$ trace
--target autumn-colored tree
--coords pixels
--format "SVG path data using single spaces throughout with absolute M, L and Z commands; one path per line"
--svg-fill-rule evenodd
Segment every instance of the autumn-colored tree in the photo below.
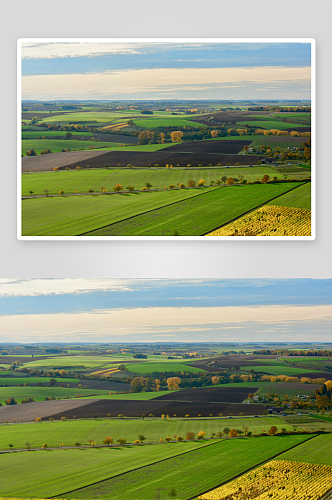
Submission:
M 144 377 L 136 377 L 131 381 L 132 392 L 140 392 L 143 388 L 147 387 L 148 383 L 148 379 Z
M 195 187 L 196 185 L 196 181 L 192 180 L 189 180 L 188 183 L 188 187 Z
M 183 133 L 182 131 L 174 131 L 172 132 L 171 133 L 171 139 L 173 143 L 177 142 L 181 142 L 182 141 Z
M 212 138 L 216 138 L 218 135 L 218 130 L 211 130 L 211 136 Z
M 234 179 L 230 177 L 229 177 L 226 182 L 226 183 L 228 186 L 234 184 Z
M 54 171 L 58 171 L 58 167 L 54 167 L 53 170 Z
M 167 379 L 167 385 L 169 390 L 175 390 L 179 389 L 179 385 L 181 381 L 182 380 L 178 377 L 171 377 Z
M 229 437 L 233 438 L 234 437 L 238 437 L 239 434 L 237 430 L 235 429 L 231 429 L 229 433 Z
M 269 435 L 275 435 L 277 431 L 278 430 L 276 426 L 271 426 L 268 432 Z
M 104 440 L 103 441 L 104 444 L 108 446 L 113 443 L 113 438 L 110 436 L 106 436 Z
M 180 189 L 184 189 L 185 188 L 185 184 L 181 183 L 180 182 L 179 187 Z
M 206 432 L 202 431 L 200 431 L 197 436 L 197 439 L 201 439 L 200 440 L 204 439 L 204 437 L 206 434 Z
M 266 174 L 262 177 L 261 181 L 262 183 L 266 183 L 270 180 L 270 176 Z
M 159 138 L 160 138 L 159 140 L 162 145 L 165 141 L 165 134 L 161 132 Z
M 123 186 L 120 184 L 116 184 L 115 188 L 114 186 L 114 191 L 118 192 L 118 193 L 123 190 Z
M 187 432 L 186 435 L 186 440 L 191 440 L 195 439 L 195 434 L 192 432 Z
M 48 444 L 47 443 L 43 443 L 42 448 L 46 450 L 48 446 Z
M 175 188 L 175 185 L 174 184 L 170 184 L 168 187 L 170 188 L 168 189 L 172 189 L 171 190 Z
M 218 376 L 213 376 L 211 379 L 213 384 L 216 385 L 219 383 L 220 379 L 220 377 Z
M 157 392 L 158 391 L 159 391 L 161 384 L 160 380 L 159 379 L 155 379 L 154 384 Z
M 198 187 L 203 187 L 206 181 L 204 179 L 200 179 L 198 183 Z

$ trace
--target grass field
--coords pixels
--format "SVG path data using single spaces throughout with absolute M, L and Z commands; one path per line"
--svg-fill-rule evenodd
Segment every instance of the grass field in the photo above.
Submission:
M 170 361 L 169 362 L 165 361 L 166 362 L 145 362 L 138 364 L 127 364 L 126 367 L 130 372 L 136 373 L 140 375 L 146 374 L 150 374 L 154 372 L 164 372 L 168 371 L 187 372 L 205 372 L 205 370 L 191 366 L 190 363 L 185 363 Z
M 99 356 L 73 356 L 67 355 L 69 356 L 59 356 L 43 359 L 32 361 L 23 365 L 29 368 L 46 367 L 62 368 L 78 366 L 83 366 L 87 368 L 95 368 L 100 367 L 101 369 L 105 367 L 106 368 L 110 363 L 118 361 L 118 357 L 114 357 L 113 355 L 107 356 L 97 355 Z
M 130 500 L 134 498 L 138 500 L 154 500 L 159 493 L 161 498 L 167 498 L 167 494 L 172 486 L 176 490 L 177 498 L 181 500 L 192 498 L 201 493 L 226 481 L 278 453 L 285 447 L 290 447 L 302 441 L 304 437 L 296 436 L 301 439 L 287 439 L 295 436 L 290 436 L 285 439 L 281 438 L 259 438 L 259 445 L 252 439 L 231 440 L 211 445 L 167 461 L 154 464 L 142 470 L 135 470 L 124 475 L 71 493 L 67 498 L 83 499 L 94 498 Z
M 219 180 L 224 176 L 234 176 L 243 175 L 245 179 L 254 181 L 258 178 L 261 179 L 266 173 L 271 178 L 275 176 L 282 179 L 284 175 L 277 172 L 271 166 L 256 166 L 258 167 L 247 168 L 239 167 L 227 168 L 187 170 L 183 169 L 146 169 L 142 170 L 118 169 L 110 169 L 76 170 L 27 174 L 22 175 L 22 196 L 29 196 L 29 190 L 33 191 L 35 196 L 39 194 L 44 195 L 44 189 L 47 188 L 51 194 L 58 194 L 60 189 L 64 190 L 67 193 L 74 193 L 76 189 L 81 193 L 87 193 L 90 188 L 97 192 L 100 191 L 100 187 L 104 186 L 111 192 L 118 182 L 125 188 L 129 185 L 133 185 L 136 189 L 140 189 L 145 186 L 145 182 L 152 184 L 152 189 L 164 188 L 164 186 L 175 185 L 183 183 L 187 186 L 189 180 L 193 179 L 197 182 L 203 178 L 208 186 L 213 181 Z
M 21 424 L 7 424 L 1 425 L 0 448 L 8 451 L 8 444 L 13 442 L 15 449 L 24 448 L 24 443 L 29 441 L 33 447 L 41 447 L 44 442 L 53 447 L 58 447 L 60 442 L 66 446 L 73 446 L 76 441 L 88 446 L 88 439 L 94 439 L 99 446 L 107 435 L 111 435 L 115 442 L 120 438 L 126 438 L 129 443 L 137 439 L 139 434 L 143 434 L 148 441 L 158 441 L 168 436 L 180 435 L 185 439 L 187 431 L 194 432 L 196 436 L 200 431 L 205 431 L 207 439 L 211 437 L 212 433 L 222 432 L 225 427 L 240 429 L 244 426 L 248 426 L 250 431 L 259 433 L 275 425 L 280 429 L 284 427 L 292 431 L 292 425 L 286 423 L 276 415 L 258 418 L 246 417 L 236 417 L 231 420 L 226 418 L 210 419 L 206 418 L 193 420 L 185 419 L 159 419 L 155 418 L 141 419 L 105 419 L 99 418 L 91 420 L 89 419 L 31 423 Z M 76 410 L 73 409 L 73 416 Z
M 192 121 L 188 118 L 188 115 L 180 116 L 163 117 L 157 118 L 153 116 L 150 118 L 145 118 L 133 119 L 135 126 L 143 128 L 152 129 L 160 127 L 172 126 L 170 127 L 179 126 L 184 126 L 195 127 L 199 128 L 201 126 L 199 123 Z
M 311 183 L 309 182 L 301 186 L 297 189 L 289 193 L 284 194 L 277 199 L 270 202 L 268 205 L 286 206 L 307 209 L 311 209 Z
M 61 152 L 62 149 L 81 150 L 89 150 L 91 145 L 94 148 L 98 147 L 100 148 L 102 147 L 109 148 L 113 146 L 118 148 L 118 143 L 114 143 L 97 141 L 60 140 L 52 139 L 46 139 L 42 140 L 34 139 L 29 139 L 21 142 L 22 148 L 22 153 L 25 155 L 28 150 L 33 149 L 38 155 L 43 150 L 50 149 L 53 153 L 57 152 Z
M 38 139 L 38 137 L 65 137 L 65 136 L 68 131 L 48 130 L 44 130 L 39 127 L 35 127 L 37 128 L 33 131 L 28 131 L 22 130 L 22 137 L 30 139 Z M 94 133 L 90 132 L 74 131 L 70 131 L 74 137 L 75 136 L 82 136 L 82 137 L 86 136 L 92 137 Z M 65 140 L 66 144 L 67 140 Z
M 279 456 L 278 459 L 283 460 L 292 460 L 310 463 L 324 464 L 328 465 L 332 465 L 332 434 L 328 434 L 322 435 L 316 437 L 312 440 L 308 442 L 303 444 L 297 448 L 293 450 L 288 451 Z
M 41 451 L 30 452 L 32 457 L 27 456 L 28 452 L 12 453 L 6 456 L 6 461 L 2 465 L 0 492 L 1 497 L 34 498 L 62 497 L 65 492 L 124 473 L 138 467 L 144 466 L 197 448 L 202 449 L 205 443 L 176 443 L 169 445 L 143 446 L 137 446 L 125 448 L 112 448 L 71 450 Z
M 253 370 L 257 372 L 261 371 L 272 375 L 284 375 L 291 376 L 295 374 L 308 373 L 308 370 L 289 366 L 285 365 L 280 366 L 272 365 L 263 365 L 261 366 L 247 366 L 242 368 L 246 370 L 246 371 Z
M 228 188 L 221 188 L 208 192 L 196 198 L 192 198 L 150 213 L 140 215 L 136 217 L 89 233 L 94 236 L 110 235 L 135 236 L 172 236 L 176 230 L 182 236 L 200 236 L 240 216 L 247 211 L 251 210 L 272 198 L 282 194 L 298 185 L 285 183 L 282 184 L 266 184 L 239 186 Z
M 22 235 L 49 235 L 53 236 L 76 235 L 99 228 L 104 225 L 111 224 L 129 217 L 173 203 L 184 199 L 201 195 L 201 190 L 189 189 L 191 190 L 182 190 L 159 192 L 146 192 L 107 196 L 98 195 L 34 199 L 22 200 L 22 214 Z M 210 188 L 206 188 L 203 193 L 208 193 Z
M 23 398 L 32 397 L 36 401 L 41 401 L 48 397 L 63 398 L 67 396 L 73 398 L 78 394 L 86 396 L 90 394 L 95 394 L 99 393 L 108 395 L 109 391 L 92 389 L 84 389 L 61 387 L 0 387 L 0 402 L 5 405 L 5 400 L 13 396 L 19 404 Z
M 269 129 L 288 130 L 286 129 L 292 130 L 292 127 L 307 127 L 307 125 L 289 123 L 278 120 L 267 120 L 247 121 L 245 120 L 240 122 L 238 121 L 236 122 L 242 125 L 247 125 L 259 128 L 261 127 L 265 129 Z

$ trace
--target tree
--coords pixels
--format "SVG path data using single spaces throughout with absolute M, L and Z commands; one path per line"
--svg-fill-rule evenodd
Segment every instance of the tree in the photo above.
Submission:
M 170 184 L 168 187 L 170 188 L 168 189 L 172 189 L 171 190 L 175 188 L 175 185 L 174 184 Z
M 126 187 L 126 190 L 131 192 L 135 190 L 134 186 L 130 185 Z
M 195 434 L 192 432 L 187 432 L 186 435 L 186 440 L 191 440 L 195 439 Z
M 30 190 L 29 193 L 31 197 L 34 193 L 34 192 Z
M 121 438 L 117 440 L 118 443 L 122 445 L 125 444 L 126 444 L 127 440 L 125 438 Z
M 114 186 L 114 191 L 118 192 L 119 193 L 123 190 L 123 186 L 120 184 L 116 184 L 115 188 Z
M 11 397 L 9 398 L 5 401 L 6 406 L 7 405 L 16 405 L 17 403 L 17 402 L 14 397 Z
M 73 444 L 77 447 L 81 445 L 81 443 L 77 441 Z
M 171 135 L 171 139 L 173 143 L 177 142 L 181 142 L 182 141 L 183 133 L 182 131 L 174 131 L 169 135 Z
M 224 435 L 227 436 L 229 434 L 230 430 L 231 429 L 227 427 L 226 426 L 223 430 Z
M 145 185 L 148 190 L 152 187 L 152 184 L 150 182 L 146 182 Z
M 71 139 L 73 135 L 71 132 L 67 132 L 65 135 L 66 139 Z
M 200 431 L 197 436 L 197 439 L 201 440 L 205 438 L 204 437 L 206 434 L 206 432 L 202 431 Z
M 226 183 L 228 186 L 234 184 L 234 179 L 230 177 L 229 177 L 226 182 Z
M 42 448 L 46 450 L 48 446 L 48 444 L 47 443 L 43 443 Z
M 217 385 L 219 383 L 220 379 L 220 377 L 218 376 L 213 376 L 211 379 L 212 383 L 215 385 Z
M 204 179 L 200 179 L 198 183 L 198 187 L 203 187 L 206 181 Z
M 141 443 L 143 443 L 145 439 L 146 440 L 147 439 L 143 434 L 139 434 L 141 435 L 138 435 L 138 437 Z
M 89 190 L 88 188 L 88 192 L 92 195 L 92 194 L 94 191 L 94 190 L 90 188 Z
M 106 436 L 106 437 L 103 441 L 104 444 L 108 446 L 113 443 L 113 438 L 110 436 Z
M 239 433 L 236 429 L 231 429 L 229 433 L 229 437 L 233 438 L 234 437 L 238 437 Z
M 218 135 L 218 130 L 211 130 L 211 136 L 212 138 L 216 138 Z
M 188 183 L 188 187 L 195 187 L 196 185 L 196 181 L 192 180 L 189 180 Z
M 37 155 L 37 154 L 33 148 L 32 148 L 26 152 L 26 156 L 33 156 Z
M 28 440 L 25 444 L 26 447 L 29 451 L 31 448 L 31 444 Z
M 179 389 L 179 385 L 181 381 L 182 380 L 178 377 L 171 377 L 167 379 L 167 383 L 169 391 L 170 390 L 175 390 Z
M 268 432 L 269 435 L 275 435 L 277 431 L 278 430 L 276 426 L 271 426 Z
M 262 183 L 266 183 L 270 180 L 270 176 L 266 174 L 266 176 L 265 174 L 261 180 Z

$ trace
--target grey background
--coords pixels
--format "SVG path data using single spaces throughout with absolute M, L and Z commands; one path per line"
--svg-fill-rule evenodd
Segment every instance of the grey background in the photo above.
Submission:
M 134 0 L 117 1 L 111 0 L 14 0 L 2 3 L 3 23 L 1 32 L 2 52 L 1 103 L 2 110 L 1 123 L 0 214 L 1 220 L 0 277 L 229 277 L 331 277 L 331 170 L 331 66 L 331 2 L 327 0 L 235 0 L 207 0 L 203 1 L 191 0 Z M 317 48 L 317 236 L 315 241 L 209 241 L 134 241 L 17 241 L 16 233 L 16 40 L 24 37 L 236 37 L 291 37 L 316 38 Z

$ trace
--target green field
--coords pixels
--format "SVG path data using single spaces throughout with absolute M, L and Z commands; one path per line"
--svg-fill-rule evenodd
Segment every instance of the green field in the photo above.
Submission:
M 94 148 L 98 147 L 99 148 L 109 148 L 113 146 L 117 146 L 118 148 L 118 143 L 95 141 L 62 140 L 50 139 L 41 140 L 35 139 L 29 139 L 21 142 L 22 148 L 22 153 L 25 155 L 28 150 L 33 148 L 38 155 L 43 150 L 50 149 L 53 153 L 57 152 L 61 152 L 62 149 L 81 150 L 89 150 L 91 145 Z
M 1 497 L 36 498 L 62 497 L 65 492 L 103 480 L 131 470 L 140 467 L 198 448 L 204 447 L 204 443 L 176 443 L 168 445 L 140 446 L 117 448 L 58 450 L 12 453 L 6 456 L 2 468 L 0 491 Z M 30 458 L 27 453 L 31 454 Z
M 105 225 L 119 221 L 175 202 L 202 194 L 201 189 L 192 189 L 188 190 L 182 190 L 159 192 L 145 192 L 106 196 L 102 195 L 59 197 L 55 198 L 29 199 L 22 201 L 22 235 L 28 235 L 55 236 L 76 235 L 99 228 Z M 208 193 L 210 188 L 206 188 L 202 193 Z
M 306 388 L 306 384 L 302 384 L 303 387 L 299 389 L 295 389 L 292 387 L 292 383 L 288 383 L 286 388 L 284 387 L 280 387 L 280 384 L 276 383 L 272 384 L 267 383 L 266 387 L 262 387 L 257 391 L 259 395 L 266 395 L 270 393 L 277 394 L 282 399 L 286 394 L 290 397 L 295 397 L 300 394 L 307 395 L 314 395 L 313 391 Z M 319 388 L 318 384 L 316 388 Z
M 286 452 L 279 456 L 278 459 L 283 460 L 291 460 L 310 463 L 316 463 L 321 464 L 332 465 L 332 433 L 327 435 L 322 435 L 318 436 L 311 440 L 292 450 Z
M 252 439 L 247 439 L 223 441 L 166 461 L 157 463 L 143 469 L 135 470 L 124 475 L 71 493 L 67 498 L 83 499 L 94 498 L 130 500 L 134 498 L 138 500 L 152 500 L 156 498 L 156 494 L 160 493 L 162 498 L 166 498 L 171 486 L 175 489 L 177 494 L 176 498 L 184 500 L 195 496 L 228 480 L 261 462 L 266 460 L 277 454 L 286 447 L 290 447 L 301 442 L 304 437 L 296 436 L 301 439 L 287 439 L 295 436 L 285 438 L 259 438 L 259 445 Z
M 273 375 L 284 375 L 291 376 L 295 374 L 308 373 L 308 370 L 289 366 L 285 365 L 279 366 L 274 365 L 250 366 L 246 366 L 242 368 L 246 370 L 247 371 L 253 370 L 257 372 L 262 372 Z
M 88 236 L 101 236 L 105 235 L 120 236 L 172 236 L 176 230 L 180 236 L 200 236 L 225 224 L 277 196 L 295 187 L 297 184 L 282 183 L 284 184 L 273 184 L 243 185 L 226 188 L 219 188 L 196 197 L 160 209 L 153 212 L 140 215 L 134 218 L 116 223 L 101 229 L 89 232 Z
M 288 430 L 292 430 L 292 425 L 286 423 L 276 415 L 257 418 L 249 417 L 235 417 L 231 420 L 226 418 L 179 419 L 172 418 L 166 419 L 157 418 L 135 419 L 102 419 L 104 418 L 60 421 L 17 424 L 1 424 L 0 449 L 8 450 L 8 444 L 13 443 L 16 449 L 23 448 L 26 441 L 30 442 L 33 447 L 41 447 L 44 442 L 53 447 L 58 447 L 60 442 L 66 446 L 73 446 L 76 441 L 88 446 L 88 438 L 96 441 L 97 445 L 101 445 L 106 435 L 111 435 L 115 442 L 120 438 L 126 438 L 129 443 L 137 439 L 139 434 L 143 434 L 148 442 L 156 441 L 167 436 L 173 437 L 179 435 L 185 438 L 188 431 L 193 432 L 197 435 L 201 431 L 205 431 L 207 439 L 211 437 L 212 433 L 222 432 L 225 427 L 240 429 L 244 426 L 248 426 L 250 431 L 259 433 L 275 425 L 280 429 L 284 427 Z
M 188 118 L 188 115 L 180 116 L 174 116 L 158 118 L 153 117 L 149 118 L 143 117 L 145 118 L 134 119 L 135 126 L 143 128 L 152 129 L 160 127 L 165 127 L 169 126 L 172 127 L 183 126 L 196 127 L 198 128 L 202 126 L 200 123 L 192 121 Z
M 286 129 L 292 130 L 292 127 L 307 127 L 307 125 L 298 124 L 294 124 L 272 119 L 272 120 L 243 121 L 239 122 L 239 121 L 236 122 L 244 126 L 246 125 L 246 124 L 250 126 L 260 128 L 269 129 L 288 130 Z
M 260 179 L 266 174 L 272 178 L 273 176 L 283 179 L 283 174 L 278 173 L 271 166 L 258 166 L 250 168 L 237 167 L 231 168 L 197 169 L 193 170 L 177 168 L 169 169 L 140 169 L 136 170 L 124 169 L 110 169 L 76 170 L 27 174 L 22 175 L 22 196 L 30 196 L 28 191 L 33 191 L 35 195 L 44 195 L 44 189 L 47 188 L 51 194 L 58 194 L 61 188 L 66 193 L 74 193 L 76 189 L 81 193 L 87 193 L 90 188 L 97 192 L 100 191 L 100 187 L 103 186 L 112 191 L 115 185 L 119 182 L 125 189 L 128 185 L 132 185 L 138 190 L 145 186 L 146 181 L 152 184 L 152 189 L 161 189 L 172 184 L 176 185 L 182 183 L 187 186 L 189 180 L 193 179 L 197 182 L 203 178 L 208 186 L 213 181 L 219 180 L 224 176 L 234 176 L 243 175 L 245 179 L 254 181 L 258 178 Z
M 109 367 L 109 363 L 121 363 L 118 355 L 108 355 L 86 356 L 82 355 L 74 356 L 69 355 L 65 356 L 59 356 L 36 360 L 25 363 L 24 366 L 28 368 L 37 368 L 41 367 L 54 368 L 54 369 L 59 368 L 79 367 L 81 366 L 87 368 L 99 368 L 101 369 Z
M 37 139 L 40 137 L 65 137 L 65 136 L 68 131 L 49 130 L 44 130 L 37 126 L 35 131 L 28 131 L 22 130 L 22 137 L 26 139 Z M 89 137 L 87 136 L 92 137 L 93 136 L 93 132 L 85 132 L 79 131 L 73 130 L 75 131 L 69 131 L 74 136 Z
M 276 200 L 271 201 L 268 205 L 287 206 L 294 207 L 298 208 L 311 209 L 311 183 L 309 182 L 295 190 L 289 193 L 287 193 L 281 196 Z
M 126 367 L 130 372 L 136 373 L 140 375 L 146 374 L 150 374 L 154 372 L 164 372 L 168 371 L 187 372 L 206 372 L 206 370 L 194 367 L 189 364 L 179 362 L 175 361 L 155 362 L 145 362 L 138 364 L 127 364 Z
M 13 396 L 19 404 L 23 398 L 32 397 L 36 401 L 42 401 L 47 397 L 64 398 L 68 396 L 73 399 L 77 394 L 88 396 L 91 394 L 108 394 L 110 391 L 103 390 L 89 389 L 85 389 L 61 387 L 37 387 L 35 386 L 31 387 L 0 387 L 0 402 L 5 405 L 5 400 Z

